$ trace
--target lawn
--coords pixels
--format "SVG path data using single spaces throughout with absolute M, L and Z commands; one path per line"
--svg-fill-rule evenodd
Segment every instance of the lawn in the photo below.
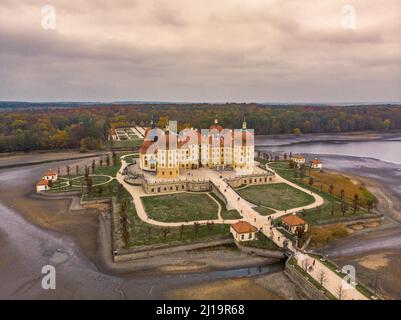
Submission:
M 263 206 L 257 206 L 259 207 L 255 207 L 254 210 L 258 212 L 259 214 L 263 216 L 267 216 L 272 214 L 276 212 L 275 211 L 267 207 Z
M 194 226 L 174 227 L 160 227 L 148 224 L 138 217 L 130 195 L 126 190 L 123 190 L 121 197 L 116 197 L 117 201 L 117 209 L 114 215 L 115 231 L 117 237 L 121 237 L 121 218 L 119 210 L 121 199 L 125 200 L 127 204 L 127 209 L 129 222 L 129 241 L 128 248 L 133 248 L 133 247 L 167 243 L 175 244 L 188 243 L 203 239 L 217 239 L 222 237 L 226 237 L 230 235 L 229 231 L 230 225 L 216 224 Z M 216 217 L 217 215 L 217 204 L 216 206 Z
M 225 203 L 221 200 L 215 194 L 211 193 L 209 194 L 220 203 L 221 207 L 221 217 L 226 220 L 237 219 L 241 219 L 242 217 L 238 211 L 234 209 L 230 210 L 227 210 Z
M 314 198 L 310 195 L 305 193 L 286 184 L 282 183 L 275 184 L 270 184 L 250 186 L 242 189 L 238 190 L 238 193 L 244 198 L 250 202 L 260 206 L 261 205 L 279 210 L 289 209 L 303 206 L 308 205 L 314 202 Z
M 102 184 L 110 180 L 110 178 L 106 176 L 96 176 L 89 175 L 92 179 L 92 185 Z M 85 178 L 83 175 L 72 180 L 72 185 L 75 187 L 79 187 L 83 186 L 86 187 L 86 183 Z
M 305 177 L 304 179 L 294 177 L 294 170 L 289 168 L 288 162 L 284 161 L 270 163 L 269 166 L 273 169 L 282 177 L 318 194 L 324 198 L 324 205 L 320 208 L 315 208 L 302 212 L 303 218 L 313 224 L 336 222 L 340 222 L 354 216 L 359 217 L 368 214 L 368 210 L 362 206 L 369 199 L 376 199 L 362 184 L 339 174 L 331 173 L 320 173 L 312 171 L 312 176 L 319 177 L 320 180 L 327 179 L 326 182 L 321 189 L 322 183 L 311 185 L 305 182 L 310 179 Z M 355 213 L 351 202 L 345 193 L 346 208 L 345 212 L 342 212 L 341 207 L 341 201 L 337 193 L 343 188 L 351 194 L 356 189 L 362 191 L 357 193 L 360 195 L 361 205 Z M 334 184 L 334 190 L 332 194 L 328 192 L 328 188 L 323 187 L 333 183 L 336 176 L 338 176 L 338 184 Z M 308 170 L 306 170 L 306 174 L 308 174 Z
M 143 139 L 133 138 L 135 139 L 130 140 L 126 140 L 112 141 L 112 147 L 115 148 L 138 148 L 142 145 L 143 141 Z
M 263 233 L 259 232 L 257 234 L 257 240 L 241 242 L 241 246 L 242 245 L 249 247 L 274 251 L 279 251 L 280 249 L 273 241 L 266 237 Z
M 218 204 L 206 194 L 182 193 L 175 193 L 166 195 L 141 197 L 145 210 L 149 216 L 151 218 L 158 221 L 167 222 L 181 222 L 203 220 L 213 220 L 218 218 Z

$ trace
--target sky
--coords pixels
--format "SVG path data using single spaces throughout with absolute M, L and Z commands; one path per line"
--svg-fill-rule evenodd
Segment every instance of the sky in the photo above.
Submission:
M 64 0 L 0 0 L 0 100 L 30 101 L 153 101 L 210 102 L 401 102 L 401 0 L 351 0 L 347 1 L 293 0 L 84 0 L 77 1 Z

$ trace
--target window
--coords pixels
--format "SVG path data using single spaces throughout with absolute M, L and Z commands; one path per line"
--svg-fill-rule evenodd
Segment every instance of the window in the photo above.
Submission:
M 244 240 L 244 234 L 241 235 L 241 240 Z

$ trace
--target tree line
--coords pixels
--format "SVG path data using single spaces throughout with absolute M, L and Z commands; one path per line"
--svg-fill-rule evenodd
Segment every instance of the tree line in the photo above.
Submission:
M 397 130 L 401 130 L 401 107 L 396 105 L 346 106 L 294 106 L 228 103 L 226 104 L 163 104 L 103 105 L 64 107 L 60 106 L 53 108 L 48 107 L 23 109 L 19 108 L 14 110 L 9 108 L 0 111 L 0 152 L 25 151 L 55 149 L 79 148 L 83 151 L 105 148 L 111 128 L 115 128 L 135 125 L 148 126 L 153 113 L 159 126 L 164 126 L 168 119 L 178 121 L 178 130 L 188 127 L 208 128 L 216 117 L 225 128 L 241 128 L 244 115 L 249 127 L 253 129 L 257 135 L 319 133 L 336 133 L 358 131 L 376 131 L 383 132 Z

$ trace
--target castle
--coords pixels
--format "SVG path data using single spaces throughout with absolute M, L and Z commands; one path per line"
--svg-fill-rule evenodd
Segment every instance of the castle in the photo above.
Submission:
M 174 178 L 178 177 L 180 173 L 180 169 L 196 169 L 200 167 L 204 167 L 213 168 L 221 170 L 233 170 L 239 174 L 252 174 L 254 167 L 254 136 L 252 131 L 248 129 L 244 118 L 242 129 L 225 129 L 219 124 L 216 118 L 214 122 L 208 129 L 199 130 L 192 128 L 184 129 L 178 134 L 173 128 L 170 121 L 168 125 L 164 130 L 156 127 L 154 120 L 152 115 L 151 125 L 145 132 L 145 139 L 140 149 L 140 168 L 145 171 L 155 172 L 158 178 Z

